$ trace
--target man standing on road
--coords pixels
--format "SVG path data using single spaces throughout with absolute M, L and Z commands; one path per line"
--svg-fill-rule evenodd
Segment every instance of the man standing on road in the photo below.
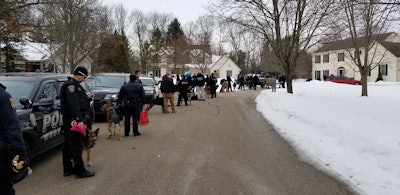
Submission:
M 82 157 L 82 134 L 84 133 L 84 129 L 91 124 L 92 120 L 90 116 L 90 104 L 85 89 L 79 84 L 88 77 L 88 70 L 84 67 L 78 66 L 73 73 L 73 77 L 68 77 L 68 80 L 62 85 L 60 94 L 61 106 L 61 111 L 63 118 L 63 123 L 62 127 L 64 134 L 63 159 L 63 168 L 65 177 L 74 174 L 76 178 L 80 178 L 91 177 L 95 175 L 95 173 L 85 169 Z
M 137 77 L 134 75 L 130 75 L 130 81 L 122 86 L 119 92 L 118 97 L 118 103 L 123 103 L 124 107 L 123 109 L 124 119 L 124 126 L 125 136 L 129 136 L 130 130 L 130 124 L 131 118 L 133 118 L 133 122 L 132 126 L 133 130 L 133 136 L 140 136 L 141 134 L 138 130 L 138 124 L 140 113 L 139 104 L 143 105 L 143 109 L 146 109 L 146 105 L 144 105 L 145 101 L 145 93 L 142 85 L 138 84 L 136 81 Z
M 10 195 L 14 195 L 15 191 L 13 187 L 13 170 L 11 159 L 9 155 L 12 153 L 16 155 L 19 155 L 19 159 L 23 161 L 26 169 L 28 163 L 28 159 L 26 151 L 26 147 L 23 138 L 18 118 L 16 113 L 14 101 L 9 93 L 4 90 L 7 88 L 0 83 L 0 194 Z M 12 147 L 7 147 L 8 144 Z
M 198 98 L 198 100 L 203 101 L 205 101 L 204 88 L 206 80 L 201 70 L 199 70 L 197 75 L 196 76 L 196 90 Z
M 163 97 L 164 114 L 165 113 L 169 113 L 168 108 L 168 101 L 169 101 L 171 105 L 172 113 L 176 113 L 174 99 L 175 85 L 174 85 L 171 72 L 167 71 L 165 75 L 162 78 L 161 86 L 161 90 Z

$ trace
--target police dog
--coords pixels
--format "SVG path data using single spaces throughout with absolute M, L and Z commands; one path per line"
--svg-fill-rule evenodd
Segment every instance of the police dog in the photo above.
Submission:
M 94 146 L 98 138 L 99 128 L 95 129 L 97 130 L 93 130 L 87 129 L 86 131 L 83 135 L 83 148 L 82 146 L 83 151 L 86 151 L 87 155 L 87 165 L 89 166 L 93 166 L 93 165 L 91 157 L 91 150 Z
M 120 135 L 120 118 L 119 116 L 113 107 L 112 103 L 110 102 L 108 102 L 103 105 L 103 109 L 105 110 L 106 114 L 106 119 L 108 123 L 108 127 L 109 135 L 106 139 L 110 139 L 112 135 L 116 135 L 118 138 L 118 140 L 121 140 Z
M 210 97 L 211 91 L 209 90 L 211 90 L 209 86 L 206 86 L 204 89 L 205 98 L 210 99 Z

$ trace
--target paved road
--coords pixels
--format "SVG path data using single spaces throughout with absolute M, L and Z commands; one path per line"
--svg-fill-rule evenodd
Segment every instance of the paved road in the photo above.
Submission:
M 143 135 L 139 137 L 124 137 L 120 142 L 114 137 L 110 140 L 106 139 L 106 123 L 96 123 L 95 127 L 101 127 L 100 139 L 93 150 L 94 167 L 88 169 L 96 171 L 96 177 L 76 180 L 73 176 L 67 177 L 62 177 L 61 148 L 57 148 L 41 156 L 33 163 L 34 173 L 16 185 L 17 194 L 144 194 L 185 194 L 189 195 L 196 194 L 204 195 L 221 194 L 231 195 L 235 194 L 276 195 L 300 195 L 353 194 L 346 186 L 309 165 L 301 161 L 294 151 L 274 130 L 255 109 L 254 99 L 260 91 L 251 91 L 221 94 L 215 99 L 209 99 L 204 102 L 194 100 L 191 105 L 178 107 L 177 113 L 163 114 L 159 106 L 154 107 L 149 113 L 150 125 L 139 128 Z

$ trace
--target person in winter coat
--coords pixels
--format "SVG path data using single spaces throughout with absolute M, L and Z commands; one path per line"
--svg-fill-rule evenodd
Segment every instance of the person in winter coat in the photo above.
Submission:
M 133 136 L 139 136 L 142 134 L 138 130 L 138 121 L 140 121 L 140 111 L 139 106 L 143 105 L 141 109 L 146 109 L 145 100 L 145 93 L 142 85 L 136 82 L 137 78 L 135 75 L 130 75 L 130 81 L 122 86 L 118 94 L 118 102 L 124 105 L 123 111 L 124 117 L 124 126 L 125 136 L 129 136 L 130 130 L 131 117 L 133 120 L 132 126 L 133 132 Z
M 228 75 L 226 80 L 227 80 L 228 83 L 227 88 L 227 92 L 230 92 L 228 91 L 233 92 L 232 87 L 232 80 L 230 76 Z
M 187 94 L 189 90 L 190 85 L 189 84 L 189 80 L 188 82 L 189 77 L 187 76 L 185 76 L 178 82 L 177 87 L 179 94 L 178 99 L 177 106 L 180 106 L 180 104 L 182 100 L 183 99 L 185 103 L 185 106 L 188 106 L 188 94 Z
M 5 89 L 7 88 L 0 83 L 0 194 L 12 195 L 15 194 L 15 190 L 13 187 L 13 165 L 10 159 L 14 158 L 14 155 L 19 155 L 19 160 L 24 161 L 25 169 L 28 164 L 28 155 L 26 149 L 27 149 L 24 141 L 21 128 L 16 111 L 14 99 L 11 96 Z
M 217 84 L 217 78 L 215 78 L 214 73 L 211 73 L 211 76 L 209 77 L 209 81 L 206 82 L 209 83 L 210 88 L 211 98 L 216 98 L 216 91 L 218 87 Z
M 206 81 L 206 80 L 201 70 L 199 70 L 197 75 L 196 76 L 196 90 L 198 98 L 198 100 L 203 101 L 205 101 L 204 88 Z
M 254 75 L 252 81 L 253 79 L 253 89 L 256 90 L 256 87 L 259 82 L 259 78 L 256 74 Z
M 174 85 L 171 72 L 167 71 L 167 72 L 162 78 L 161 87 L 161 91 L 163 95 L 164 107 L 164 113 L 169 113 L 168 108 L 168 101 L 169 101 L 171 105 L 172 113 L 176 113 L 175 105 L 174 100 L 175 85 Z

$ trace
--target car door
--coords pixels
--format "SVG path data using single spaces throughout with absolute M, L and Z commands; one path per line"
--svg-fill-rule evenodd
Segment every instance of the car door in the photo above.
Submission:
M 59 143 L 62 138 L 62 134 L 61 129 L 62 121 L 60 111 L 60 100 L 56 97 L 58 97 L 58 88 L 56 80 L 48 80 L 41 84 L 33 105 L 33 109 L 37 120 L 37 137 L 38 143 L 37 147 L 40 151 L 40 148 L 47 148 Z

